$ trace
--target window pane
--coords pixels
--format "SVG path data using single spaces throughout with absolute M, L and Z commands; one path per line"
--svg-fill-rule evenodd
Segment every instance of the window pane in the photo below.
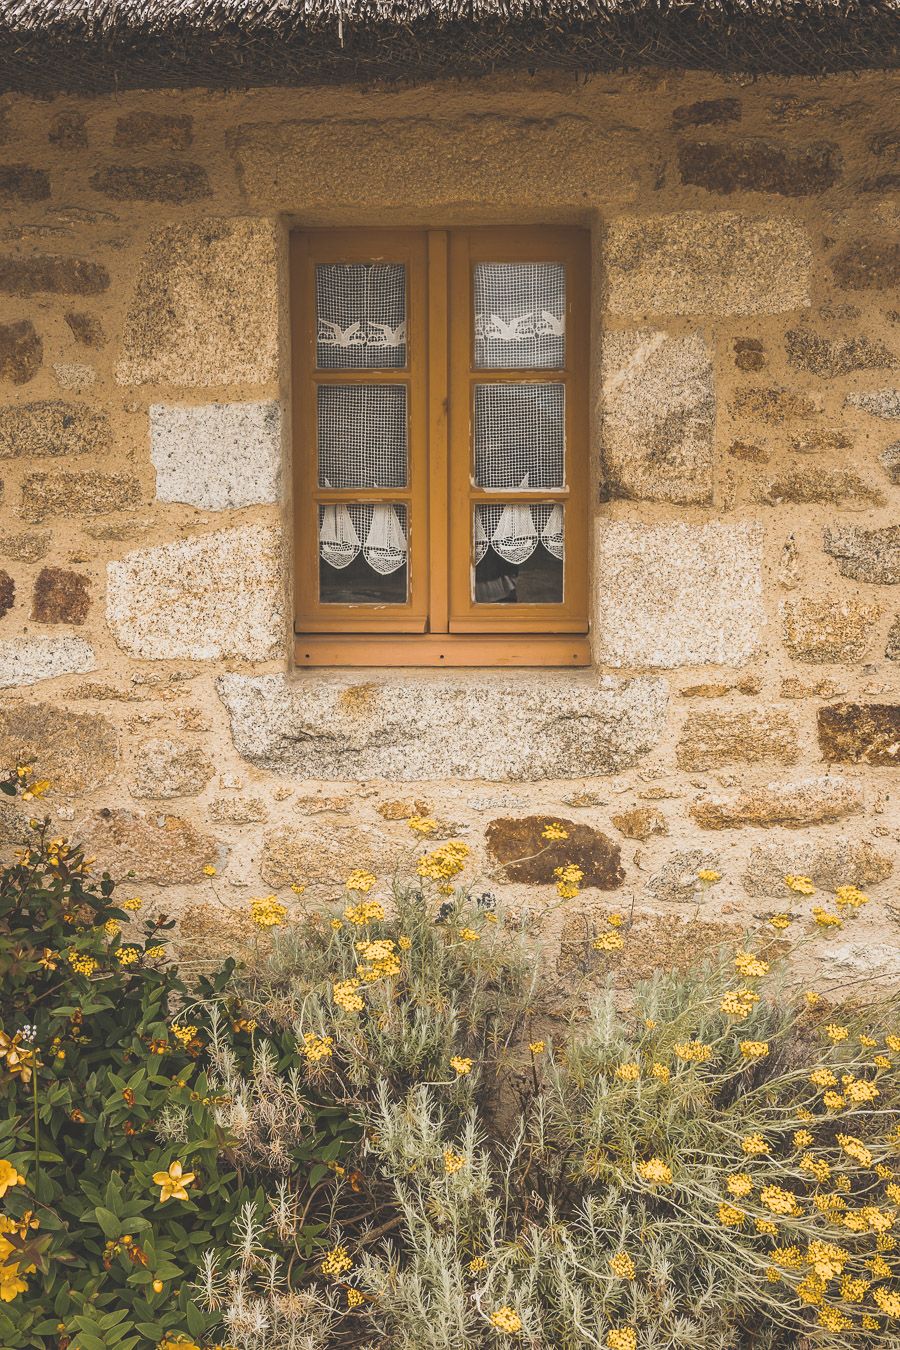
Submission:
M 474 274 L 475 368 L 562 368 L 565 363 L 565 266 L 559 263 L 476 263 Z
M 475 455 L 475 481 L 478 486 L 490 488 L 554 488 L 564 486 L 565 410 L 565 387 L 561 384 L 533 384 L 511 385 L 486 384 L 475 386 L 474 423 Z
M 407 510 L 404 504 L 341 503 L 336 505 L 319 505 L 319 588 L 321 603 L 352 604 L 401 604 L 407 601 L 408 573 L 408 547 Z
M 317 366 L 324 369 L 375 368 L 403 367 L 406 363 L 406 286 L 405 267 L 401 264 L 319 264 L 316 269 Z
M 319 386 L 317 392 L 318 480 L 320 487 L 344 488 L 403 487 L 407 485 L 407 390 L 404 384 L 388 385 L 336 386 Z
M 564 507 L 555 503 L 525 504 L 477 504 L 474 513 L 473 556 L 474 566 L 473 597 L 474 603 L 537 604 L 563 603 Z

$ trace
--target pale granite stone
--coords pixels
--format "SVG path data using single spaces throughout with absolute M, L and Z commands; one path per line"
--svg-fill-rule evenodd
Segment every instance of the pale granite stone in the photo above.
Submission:
M 279 501 L 282 453 L 280 407 L 272 401 L 191 406 L 156 404 L 150 407 L 151 458 L 156 470 L 156 494 L 159 501 L 185 503 L 213 511 Z
M 83 639 L 69 636 L 47 637 L 42 636 L 30 637 L 24 636 L 0 640 L 0 688 L 8 688 L 38 683 L 43 680 L 73 673 L 84 673 L 96 669 L 97 664 L 93 647 Z

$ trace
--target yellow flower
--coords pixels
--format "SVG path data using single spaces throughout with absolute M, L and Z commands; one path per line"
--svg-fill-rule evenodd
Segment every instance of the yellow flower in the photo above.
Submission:
M 863 893 L 854 885 L 845 885 L 837 888 L 835 895 L 836 902 L 840 906 L 848 906 L 855 909 L 869 902 L 869 897 Z
M 354 869 L 350 874 L 345 883 L 345 888 L 349 891 L 367 894 L 376 883 L 377 877 L 369 871 L 362 869 Z
M 487 1270 L 487 1262 L 485 1258 L 479 1255 L 473 1258 L 468 1262 L 467 1269 L 473 1275 L 482 1273 Z
M 712 1056 L 712 1047 L 698 1040 L 692 1040 L 687 1042 L 675 1043 L 672 1049 L 678 1058 L 685 1062 L 706 1063 Z
M 861 1104 L 873 1101 L 880 1095 L 879 1089 L 874 1084 L 867 1081 L 851 1078 L 849 1082 L 845 1082 L 845 1094 L 848 1100 L 855 1104 Z
M 348 1308 L 353 1308 L 364 1302 L 364 1295 L 358 1290 L 354 1288 L 348 1288 L 346 1292 L 346 1299 Z
M 529 1049 L 531 1053 L 536 1055 L 544 1052 L 545 1048 L 545 1044 L 544 1040 L 536 1040 L 529 1043 Z
M 573 899 L 579 892 L 579 888 L 584 876 L 583 870 L 575 864 L 567 864 L 554 869 L 554 875 L 556 879 L 556 889 L 559 896 L 564 899 Z
M 344 1245 L 339 1245 L 325 1253 L 320 1265 L 321 1273 L 330 1278 L 337 1278 L 353 1267 L 353 1261 Z
M 441 845 L 430 853 L 421 855 L 417 862 L 417 873 L 423 878 L 447 883 L 462 871 L 470 852 L 468 845 L 461 841 L 455 840 Z
M 812 911 L 816 924 L 824 928 L 834 927 L 839 928 L 843 926 L 843 920 L 838 916 L 830 913 L 820 906 L 814 906 Z
M 636 1272 L 633 1260 L 627 1252 L 623 1251 L 618 1251 L 610 1260 L 609 1264 L 614 1276 L 632 1281 L 635 1277 Z
M 204 875 L 211 877 L 216 875 L 217 869 L 211 865 L 207 865 L 202 868 Z
M 624 939 L 617 931 L 610 931 L 604 933 L 593 940 L 592 947 L 598 951 L 612 951 L 621 950 L 624 945 Z
M 876 1048 L 878 1043 L 876 1038 L 865 1034 L 860 1034 L 858 1038 L 859 1044 L 865 1048 Z
M 67 955 L 67 959 L 72 969 L 75 973 L 83 975 L 89 978 L 98 968 L 98 961 L 93 957 L 82 954 L 71 948 Z
M 346 1012 L 361 1012 L 365 1006 L 363 998 L 357 992 L 362 982 L 358 979 L 348 979 L 341 981 L 334 982 L 332 986 L 332 998 L 335 1004 Z
M 611 1329 L 607 1334 L 606 1340 L 607 1350 L 637 1350 L 637 1333 L 632 1327 L 620 1327 Z
M 844 1042 L 848 1037 L 849 1033 L 848 1028 L 834 1023 L 828 1023 L 825 1028 L 826 1035 L 834 1043 Z
M 465 1156 L 455 1152 L 453 1149 L 448 1147 L 444 1149 L 443 1153 L 444 1171 L 446 1175 L 453 1175 L 464 1167 L 466 1160 Z
M 873 1298 L 883 1313 L 894 1318 L 900 1318 L 900 1293 L 876 1286 L 872 1293 Z
M 261 928 L 268 928 L 280 926 L 283 922 L 287 914 L 287 908 L 273 894 L 266 897 L 250 899 L 250 911 L 252 922 Z
M 787 1269 L 801 1269 L 804 1263 L 802 1251 L 795 1245 L 785 1247 L 775 1247 L 770 1254 L 770 1258 L 773 1263 Z
M 740 1042 L 740 1049 L 743 1057 L 749 1059 L 760 1059 L 769 1055 L 769 1046 L 767 1042 L 749 1040 Z
M 815 1086 L 820 1088 L 836 1086 L 838 1081 L 836 1075 L 830 1070 L 825 1068 L 821 1068 L 813 1071 L 809 1076 L 809 1081 Z
M 141 954 L 138 948 L 133 946 L 118 947 L 115 952 L 115 956 L 120 965 L 127 966 L 134 964 L 139 960 Z
M 451 1057 L 449 1063 L 459 1077 L 468 1075 L 471 1071 L 473 1064 L 472 1059 L 454 1055 Z
M 763 1155 L 769 1152 L 769 1146 L 761 1134 L 755 1133 L 742 1138 L 741 1143 L 742 1151 L 749 1156 Z
M 298 896 L 304 894 L 307 888 L 305 884 L 301 883 L 291 883 L 290 888 L 292 892 Z
M 879 1328 L 879 1323 L 877 1319 L 869 1314 L 863 1315 L 861 1324 L 863 1329 L 868 1330 L 877 1331 Z
M 141 898 L 137 897 L 132 897 L 124 902 L 122 906 L 123 909 L 130 912 L 137 912 L 142 908 L 143 902 Z
M 776 1237 L 778 1233 L 777 1225 L 767 1219 L 758 1218 L 755 1222 L 755 1228 L 758 1233 L 772 1237 Z
M 333 1037 L 319 1037 L 316 1033 L 308 1032 L 304 1034 L 303 1053 L 308 1063 L 316 1063 L 331 1057 L 333 1053 Z
M 175 1038 L 185 1045 L 189 1044 L 197 1034 L 198 1026 L 191 1024 L 182 1024 L 174 1021 L 170 1029 Z
M 818 1310 L 818 1324 L 829 1331 L 840 1332 L 852 1328 L 853 1324 L 852 1320 L 835 1307 L 825 1304 Z
M 118 935 L 121 930 L 121 925 L 120 921 L 114 918 L 110 918 L 104 922 L 103 929 L 107 936 L 114 937 Z
M 425 836 L 432 834 L 438 829 L 438 822 L 434 818 L 421 816 L 411 816 L 406 822 L 409 828 L 415 833 Z
M 628 1082 L 634 1082 L 638 1080 L 640 1076 L 640 1068 L 638 1063 L 629 1062 L 618 1065 L 615 1071 L 615 1077 L 621 1081 Z
M 712 884 L 721 879 L 721 873 L 713 869 L 701 869 L 696 874 L 698 879 L 703 883 L 708 884 Z
M 793 1193 L 775 1185 L 769 1185 L 762 1188 L 759 1196 L 760 1202 L 774 1213 L 793 1216 L 800 1213 L 796 1198 Z
M 508 1334 L 517 1334 L 522 1328 L 523 1324 L 519 1315 L 508 1305 L 503 1305 L 490 1315 L 488 1320 L 494 1328 Z
M 841 1283 L 841 1297 L 847 1302 L 860 1302 L 870 1286 L 871 1282 L 861 1278 L 845 1275 Z
M 866 1262 L 867 1267 L 877 1279 L 884 1279 L 891 1277 L 891 1268 L 882 1256 L 877 1256 Z
M 783 913 L 777 913 L 769 916 L 768 921 L 770 925 L 778 931 L 782 931 L 788 928 L 792 921 L 790 915 Z
M 889 1199 L 896 1205 L 900 1205 L 900 1187 L 895 1183 L 891 1183 L 886 1186 L 886 1193 Z
M 795 1113 L 798 1119 L 806 1123 L 810 1124 L 814 1123 L 816 1118 L 814 1114 L 806 1108 L 800 1107 L 802 1108 L 797 1108 Z
M 746 1173 L 737 1173 L 730 1175 L 726 1183 L 726 1188 L 731 1195 L 738 1198 L 745 1198 L 751 1194 L 754 1188 L 752 1179 L 750 1175 Z
M 343 928 L 343 923 L 341 919 L 335 917 L 330 920 L 330 926 L 333 931 L 341 931 Z
M 759 978 L 768 973 L 769 967 L 768 963 L 747 952 L 739 952 L 733 960 L 738 973 L 747 978 Z
M 16 1185 L 26 1185 L 25 1179 L 8 1160 L 2 1159 L 0 1162 L 0 1198 L 4 1197 L 9 1189 Z
M 802 1129 L 795 1132 L 793 1136 L 794 1145 L 798 1148 L 809 1148 L 814 1142 L 814 1137 L 807 1129 Z
M 147 959 L 159 959 L 165 956 L 165 948 L 161 943 L 150 947 L 146 949 L 144 954 Z
M 892 1050 L 894 1052 L 900 1052 L 900 1036 L 892 1035 L 887 1035 L 885 1038 L 885 1043 L 888 1049 Z
M 365 900 L 354 906 L 344 908 L 344 918 L 353 925 L 359 927 L 364 926 L 370 923 L 383 921 L 385 917 L 385 912 L 380 900 Z
M 739 1020 L 749 1015 L 753 1008 L 760 1000 L 760 996 L 750 989 L 743 988 L 737 990 L 727 991 L 723 996 L 720 1003 L 720 1011 Z
M 746 1219 L 746 1215 L 745 1211 L 723 1202 L 719 1206 L 717 1212 L 717 1217 L 722 1224 L 727 1227 L 741 1227 Z
M 170 1198 L 185 1201 L 189 1199 L 187 1188 L 195 1179 L 195 1173 L 184 1173 L 181 1162 L 176 1160 L 171 1163 L 166 1171 L 159 1171 L 153 1174 L 152 1182 L 160 1187 L 160 1203 L 166 1203 Z
M 815 892 L 815 886 L 810 878 L 802 875 L 789 874 L 784 877 L 786 886 L 793 892 L 803 895 L 813 895 Z
M 800 1160 L 799 1166 L 802 1170 L 810 1172 L 818 1181 L 824 1183 L 830 1176 L 830 1167 L 825 1159 L 816 1159 L 810 1153 L 805 1153 Z
M 823 1102 L 827 1109 L 836 1111 L 842 1109 L 845 1104 L 845 1098 L 839 1093 L 832 1091 L 828 1091 L 823 1094 Z
M 17 1032 L 11 1037 L 0 1031 L 0 1059 L 5 1061 L 7 1070 L 12 1077 L 19 1077 L 24 1085 L 30 1083 L 35 1065 L 35 1052 L 31 1049 L 26 1049 L 22 1042 L 22 1032 Z
M 411 949 L 412 945 L 412 941 L 410 937 L 405 935 L 398 936 L 397 944 L 400 950 L 407 951 Z
M 671 1184 L 673 1177 L 672 1172 L 669 1166 L 661 1159 L 656 1157 L 636 1164 L 636 1171 L 642 1179 L 652 1184 Z
M 866 1167 L 871 1166 L 873 1160 L 870 1150 L 857 1138 L 847 1134 L 839 1133 L 836 1137 L 839 1144 L 845 1153 Z
M 614 928 L 619 928 L 624 922 L 624 917 L 619 913 L 612 913 L 606 917 L 606 920 L 609 925 Z
M 670 1071 L 668 1067 L 658 1062 L 654 1062 L 651 1066 L 650 1072 L 652 1077 L 664 1083 L 668 1083 L 670 1079 Z
M 27 790 L 21 794 L 24 801 L 28 801 L 34 799 L 39 799 L 44 796 L 51 786 L 50 780 L 39 780 L 29 786 Z
M 892 1067 L 892 1062 L 889 1057 L 882 1055 L 877 1055 L 873 1057 L 872 1062 L 873 1066 L 879 1069 L 888 1069 Z
M 458 935 L 461 940 L 466 941 L 480 941 L 480 934 L 476 931 L 467 927 L 459 929 Z
M 805 1001 L 810 1008 L 817 1006 L 821 1001 L 821 995 L 813 990 L 807 990 L 804 994 Z
M 568 839 L 569 835 L 567 830 L 563 826 L 556 821 L 544 827 L 542 831 L 542 839 L 549 841 L 559 841 Z

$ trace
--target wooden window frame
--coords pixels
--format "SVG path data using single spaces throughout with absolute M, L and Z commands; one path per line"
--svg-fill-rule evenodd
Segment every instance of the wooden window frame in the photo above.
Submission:
M 587 635 L 589 463 L 588 446 L 589 259 L 587 231 L 555 227 L 489 227 L 448 231 L 366 229 L 293 231 L 290 242 L 295 553 L 295 665 L 300 666 L 584 666 L 591 663 Z M 567 266 L 566 365 L 562 370 L 474 368 L 474 266 L 481 261 L 563 261 Z M 476 383 L 564 383 L 566 414 L 566 483 L 562 489 L 502 492 L 477 488 L 473 483 L 472 403 Z M 405 368 L 316 369 L 316 264 L 355 261 L 403 262 L 407 270 L 407 362 Z M 318 385 L 405 383 L 409 392 L 408 483 L 405 489 L 338 490 L 319 488 L 316 449 Z M 479 501 L 558 501 L 565 509 L 564 601 L 558 605 L 509 606 L 474 603 L 471 597 L 473 508 Z M 404 502 L 408 513 L 408 601 L 402 605 L 359 606 L 324 604 L 319 601 L 318 505 L 345 500 Z

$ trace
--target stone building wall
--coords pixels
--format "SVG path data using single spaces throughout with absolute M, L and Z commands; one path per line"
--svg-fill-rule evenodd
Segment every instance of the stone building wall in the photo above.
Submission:
M 633 971 L 788 902 L 784 873 L 806 872 L 824 889 L 855 881 L 874 896 L 860 926 L 831 940 L 829 959 L 852 974 L 900 970 L 892 905 L 900 840 L 900 205 L 900 81 L 893 75 L 743 83 L 693 77 L 525 78 L 407 89 L 157 93 L 92 99 L 4 100 L 0 106 L 0 688 L 0 764 L 27 756 L 54 782 L 51 808 L 62 826 L 154 903 L 182 916 L 184 938 L 200 952 L 239 933 L 248 898 L 274 889 L 293 905 L 292 881 L 328 896 L 350 867 L 369 866 L 383 878 L 411 840 L 404 816 L 427 811 L 472 846 L 479 869 L 533 850 L 538 816 L 570 822 L 570 839 L 534 867 L 490 877 L 562 942 L 561 971 L 576 963 L 593 914 L 633 908 L 642 941 L 630 945 Z M 592 587 L 594 669 L 578 671 L 292 671 L 286 245 L 290 224 L 450 224 L 495 222 L 578 223 L 592 228 L 594 270 Z M 583 896 L 560 907 L 550 883 L 553 865 L 572 858 L 586 870 Z M 705 890 L 695 877 L 706 866 L 724 878 Z M 8 808 L 0 827 L 10 843 L 19 828 Z

